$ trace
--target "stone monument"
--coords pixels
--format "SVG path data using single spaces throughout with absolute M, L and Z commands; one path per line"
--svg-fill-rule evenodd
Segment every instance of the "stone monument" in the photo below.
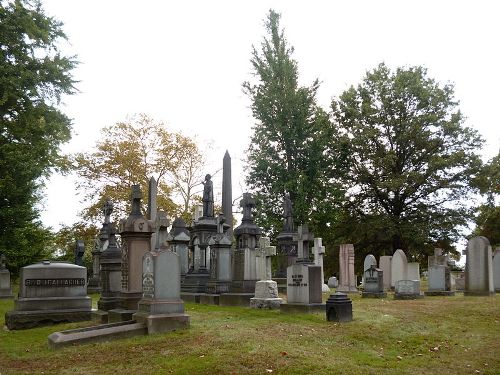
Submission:
M 19 297 L 14 300 L 14 310 L 6 313 L 5 320 L 7 327 L 12 330 L 31 328 L 43 325 L 87 320 L 91 320 L 91 299 L 87 295 L 87 269 L 83 267 L 68 263 L 56 263 L 48 261 L 42 262 L 21 268 Z
M 369 268 L 364 271 L 364 288 L 362 293 L 362 297 L 365 298 L 369 297 L 374 298 L 385 298 L 388 294 L 384 291 L 383 278 L 383 271 L 379 269 L 372 263 Z
M 428 291 L 423 293 L 427 296 L 452 296 L 455 294 L 452 288 L 452 278 L 446 257 L 442 255 L 442 250 L 437 247 L 434 251 L 434 256 L 428 256 Z
M 75 254 L 75 259 L 74 263 L 79 266 L 83 266 L 83 258 L 85 250 L 85 248 L 84 241 L 80 240 L 77 240 L 75 245 L 74 256 Z
M 420 280 L 420 264 L 417 262 L 409 262 L 407 265 L 407 278 L 410 280 Z
M 179 217 L 174 220 L 171 230 L 167 239 L 167 242 L 171 250 L 179 256 L 180 263 L 181 281 L 183 281 L 186 275 L 189 270 L 189 261 L 188 257 L 189 249 L 189 230 L 187 229 L 185 221 Z
M 314 258 L 314 264 L 317 266 L 321 267 L 322 293 L 330 292 L 330 290 L 329 286 L 324 283 L 324 274 L 323 261 L 323 257 L 325 253 L 325 248 L 322 244 L 322 238 L 314 238 L 313 254 Z
M 391 261 L 391 287 L 395 288 L 396 284 L 399 280 L 408 280 L 407 262 L 407 258 L 402 249 L 397 249 L 393 255 Z
M 493 270 L 494 286 L 495 292 L 500 292 L 500 247 L 496 247 L 495 252 L 493 257 L 492 266 Z
M 297 234 L 295 238 L 297 242 L 298 257 L 296 263 L 287 268 L 287 303 L 281 304 L 280 309 L 283 312 L 305 312 L 324 311 L 325 305 L 322 301 L 322 292 L 321 267 L 317 266 L 310 260 L 309 247 L 309 242 L 314 239 L 313 235 L 308 230 L 307 225 L 299 226 Z
M 223 215 L 219 215 L 218 220 L 218 231 L 217 235 L 212 237 L 209 241 L 211 252 L 211 263 L 210 276 L 206 288 L 206 292 L 211 294 L 229 293 L 232 279 L 232 255 L 231 242 L 223 230 L 223 226 L 225 219 Z
M 295 263 L 297 256 L 297 245 L 293 237 L 297 235 L 294 224 L 292 204 L 289 193 L 284 194 L 283 207 L 283 228 L 276 238 L 278 247 L 276 259 L 277 265 L 276 270 L 273 276 L 276 281 L 277 279 L 279 287 L 281 285 L 286 286 L 287 267 Z
M 142 296 L 142 259 L 145 253 L 151 250 L 151 235 L 155 229 L 154 224 L 143 216 L 141 212 L 141 205 L 142 193 L 139 185 L 133 185 L 131 195 L 132 205 L 131 212 L 128 218 L 120 220 L 120 233 L 122 241 L 121 286 L 121 290 L 118 299 L 120 308 L 109 311 L 109 321 L 113 322 L 126 320 L 130 320 L 133 313 L 138 309 L 138 303 Z
M 6 258 L 4 254 L 0 254 L 0 299 L 4 299 L 13 298 L 12 292 L 11 285 L 10 273 L 6 266 Z
M 108 239 L 106 246 L 100 257 L 101 279 L 102 290 L 100 299 L 98 302 L 98 307 L 99 311 L 108 311 L 119 307 L 119 302 L 118 298 L 121 291 L 121 261 L 122 263 L 121 249 L 117 246 L 116 239 L 116 229 L 112 223 L 108 223 L 106 231 Z M 106 323 L 108 320 L 107 314 L 103 314 L 99 314 L 104 317 L 100 318 L 100 322 Z
M 486 237 L 473 237 L 468 241 L 466 253 L 465 282 L 465 286 L 464 295 L 468 296 L 477 295 L 494 295 L 492 259 L 492 250 L 489 241 Z
M 349 322 L 353 320 L 352 307 L 352 302 L 347 295 L 346 293 L 336 292 L 330 296 L 326 303 L 326 315 L 327 321 L 342 322 Z
M 333 276 L 328 279 L 328 287 L 331 288 L 337 288 L 338 286 L 338 279 L 334 276 Z
M 148 190 L 148 200 L 146 218 L 153 223 L 157 224 L 157 214 L 158 216 L 157 207 L 157 193 L 158 185 L 156 179 L 152 176 L 149 181 Z M 158 228 L 156 228 L 156 231 L 151 234 L 151 245 L 150 247 L 152 250 L 156 248 L 157 244 L 157 238 Z
M 244 193 L 240 205 L 243 210 L 243 216 L 241 225 L 234 229 L 234 233 L 236 240 L 236 248 L 234 252 L 233 263 L 233 281 L 232 288 L 233 292 L 252 293 L 253 295 L 255 288 L 255 283 L 259 280 L 256 267 L 257 264 L 258 242 L 262 232 L 260 228 L 255 223 L 252 211 L 255 206 L 255 200 L 250 193 Z
M 231 167 L 231 158 L 227 150 L 223 158 L 223 166 L 222 189 L 222 213 L 225 218 L 228 225 L 227 234 L 228 238 L 232 241 L 233 235 L 233 223 L 232 200 L 232 190 Z
M 375 256 L 371 254 L 369 254 L 365 257 L 363 265 L 363 277 L 362 281 L 363 285 L 365 284 L 364 275 L 365 271 L 371 268 L 372 265 L 374 265 L 376 269 L 377 267 L 377 262 Z
M 383 274 L 383 280 L 384 290 L 390 290 L 391 288 L 391 268 L 392 256 L 384 256 L 386 255 L 379 257 L 379 268 L 382 270 Z
M 357 293 L 358 291 L 356 287 L 356 279 L 354 271 L 354 246 L 351 244 L 341 244 L 339 252 L 339 284 L 337 288 L 337 292 L 352 293 Z
M 259 280 L 255 285 L 255 296 L 250 299 L 250 307 L 254 308 L 275 309 L 279 308 L 283 300 L 279 297 L 277 283 L 271 279 L 271 257 L 276 255 L 276 247 L 270 245 L 270 240 L 266 237 L 261 237 L 259 240 L 259 247 L 257 251 L 257 273 Z

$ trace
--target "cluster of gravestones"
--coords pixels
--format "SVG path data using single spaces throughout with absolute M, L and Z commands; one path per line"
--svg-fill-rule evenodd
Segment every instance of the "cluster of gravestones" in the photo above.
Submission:
M 352 321 L 352 304 L 346 293 L 358 292 L 354 270 L 354 247 L 350 244 L 341 245 L 339 253 L 339 280 L 328 280 L 338 291 L 322 304 L 322 293 L 331 291 L 324 283 L 323 258 L 325 251 L 321 238 L 315 238 L 305 224 L 295 229 L 290 198 L 285 196 L 283 207 L 283 230 L 277 237 L 277 247 L 270 246 L 270 240 L 262 235 L 262 230 L 255 224 L 252 212 L 256 201 L 246 192 L 240 203 L 244 213 L 241 224 L 232 230 L 231 160 L 227 151 L 223 162 L 222 215 L 215 216 L 211 176 L 207 175 L 204 182 L 203 206 L 197 208 L 192 222 L 189 226 L 180 218 L 175 219 L 170 230 L 167 215 L 156 208 L 156 180 L 150 179 L 147 216 L 141 213 L 142 194 L 138 185 L 132 187 L 130 215 L 116 226 L 109 220 L 114 206 L 108 201 L 103 207 L 104 221 L 94 246 L 92 274 L 87 283 L 87 273 L 81 262 L 84 250 L 83 243 L 77 241 L 74 264 L 45 261 L 22 269 L 19 296 L 15 301 L 15 309 L 6 313 L 6 324 L 9 329 L 30 328 L 41 324 L 94 319 L 99 326 L 55 333 L 48 337 L 51 347 L 168 331 L 189 326 L 189 317 L 184 310 L 184 301 L 224 305 L 238 305 L 270 309 L 278 308 L 283 312 L 301 312 L 326 311 L 327 320 Z M 378 269 L 374 255 L 367 256 L 364 263 L 363 297 L 386 297 L 386 290 L 395 289 L 395 298 L 421 298 L 419 263 L 408 263 L 403 250 L 397 250 L 393 256 L 381 256 Z M 496 252 L 493 261 L 488 240 L 482 237 L 469 240 L 465 278 L 465 294 L 493 294 L 493 263 L 496 271 L 495 286 L 500 289 L 500 248 Z M 455 282 L 448 265 L 448 259 L 438 249 L 429 260 L 429 289 L 425 295 L 452 295 Z M 11 295 L 10 279 L 5 283 L 5 260 L 0 268 L 0 295 Z M 97 311 L 92 311 L 87 291 L 100 292 Z M 287 294 L 286 304 L 278 295 L 279 288 Z M 276 256 L 277 267 L 272 275 L 271 259 Z M 117 244 L 116 233 L 121 236 L 121 246 Z

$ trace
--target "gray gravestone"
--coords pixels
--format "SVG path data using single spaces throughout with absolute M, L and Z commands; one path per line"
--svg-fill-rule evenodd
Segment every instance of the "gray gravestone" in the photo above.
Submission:
M 142 264 L 143 268 L 142 279 L 142 298 L 138 304 L 138 311 L 132 316 L 137 322 L 146 324 L 149 334 L 167 332 L 178 329 L 189 327 L 189 316 L 185 314 L 184 307 L 184 303 L 180 297 L 180 265 L 179 256 L 173 252 L 165 248 L 161 248 L 153 252 L 148 252 L 144 255 Z
M 413 299 L 424 298 L 420 291 L 420 280 L 398 280 L 395 285 L 395 290 L 394 299 Z
M 43 262 L 21 268 L 19 297 L 14 301 L 14 310 L 6 313 L 5 320 L 8 329 L 17 329 L 32 328 L 37 326 L 65 322 L 71 322 L 91 319 L 91 299 L 87 295 L 87 269 L 83 267 L 67 263 L 52 263 L 48 260 Z
M 492 264 L 494 283 L 494 288 L 496 292 L 500 292 L 500 247 L 496 247 L 494 255 L 493 258 L 493 264 Z
M 403 250 L 399 249 L 393 254 L 391 261 L 391 286 L 395 288 L 396 284 L 399 280 L 407 280 L 408 278 L 407 258 Z
M 417 262 L 411 262 L 407 264 L 407 278 L 410 280 L 420 280 L 420 264 Z
M 4 299 L 13 298 L 11 286 L 10 272 L 9 271 L 6 267 L 6 258 L 4 254 L 0 254 L 0 299 Z
M 364 284 L 364 274 L 366 270 L 370 269 L 373 264 L 377 269 L 377 262 L 375 256 L 371 254 L 369 254 L 365 257 L 363 265 L 363 286 Z
M 83 266 L 83 258 L 85 250 L 84 241 L 80 240 L 77 240 L 76 243 L 74 252 L 75 258 L 75 259 L 74 263 L 79 266 Z
M 485 237 L 473 237 L 468 241 L 467 248 L 465 275 L 465 286 L 464 295 L 494 295 L 493 277 L 492 258 L 492 252 L 489 240 Z
M 338 281 L 336 277 L 334 276 L 333 276 L 328 279 L 328 287 L 331 288 L 337 288 L 338 286 Z
M 170 250 L 174 252 L 179 255 L 181 271 L 181 279 L 186 275 L 189 269 L 188 247 L 190 238 L 188 229 L 187 229 L 185 221 L 181 218 L 176 218 L 173 223 L 171 230 L 167 239 L 167 243 L 170 245 Z
M 383 298 L 388 295 L 384 292 L 383 277 L 383 271 L 377 268 L 372 264 L 364 273 L 363 278 L 364 276 L 364 288 L 362 294 L 363 298 L 369 297 L 378 298 Z

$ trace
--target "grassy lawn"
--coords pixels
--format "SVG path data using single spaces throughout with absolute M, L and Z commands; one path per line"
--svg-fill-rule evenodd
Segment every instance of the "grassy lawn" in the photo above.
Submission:
M 390 295 L 388 299 L 364 299 L 352 295 L 354 322 L 340 324 L 326 322 L 324 314 L 304 315 L 286 315 L 276 311 L 257 311 L 246 308 L 209 306 L 186 304 L 187 313 L 191 316 L 191 328 L 183 331 L 111 342 L 70 347 L 57 351 L 49 350 L 46 337 L 52 332 L 89 325 L 89 322 L 65 324 L 22 331 L 0 331 L 0 374 L 44 373 L 83 374 L 342 374 L 500 374 L 500 294 L 493 297 L 464 297 L 460 292 L 454 297 L 432 297 L 411 301 L 394 301 Z M 13 307 L 13 300 L 0 300 L 0 324 L 4 326 L 4 314 Z

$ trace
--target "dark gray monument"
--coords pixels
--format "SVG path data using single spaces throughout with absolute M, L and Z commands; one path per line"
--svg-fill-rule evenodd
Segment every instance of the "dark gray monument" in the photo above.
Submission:
M 121 266 L 122 258 L 121 249 L 117 246 L 116 237 L 116 229 L 112 223 L 108 223 L 107 228 L 108 242 L 100 257 L 101 279 L 102 288 L 101 297 L 98 303 L 98 309 L 101 311 L 107 311 L 118 308 L 119 304 L 119 299 L 118 299 L 121 289 Z M 103 321 L 101 318 L 100 322 L 107 322 L 107 313 Z
M 175 252 L 179 257 L 180 265 L 181 281 L 184 282 L 185 277 L 189 269 L 189 260 L 188 256 L 189 252 L 189 240 L 190 242 L 189 230 L 187 229 L 185 221 L 181 218 L 176 218 L 173 223 L 167 241 L 171 251 Z
M 0 254 L 0 299 L 4 299 L 13 298 L 12 292 L 11 285 L 10 273 L 6 266 L 6 258 L 4 254 Z
M 353 320 L 352 307 L 352 302 L 345 293 L 337 292 L 331 295 L 330 296 L 326 303 L 326 315 L 327 321 L 342 322 L 349 322 Z
M 91 299 L 87 295 L 87 269 L 83 267 L 68 263 L 55 263 L 48 261 L 42 262 L 21 268 L 19 297 L 14 300 L 14 310 L 6 313 L 5 318 L 6 325 L 10 329 L 22 329 L 31 328 L 43 325 L 65 322 L 71 322 L 87 320 L 91 320 Z
M 85 248 L 84 241 L 80 240 L 77 240 L 75 245 L 74 256 L 75 254 L 75 259 L 74 263 L 79 266 L 83 266 L 83 258 L 85 250 Z
M 278 283 L 278 287 L 282 290 L 282 285 L 286 285 L 286 273 L 287 267 L 295 263 L 297 256 L 297 245 L 294 237 L 297 233 L 294 224 L 292 204 L 289 193 L 286 193 L 283 202 L 283 228 L 277 237 L 277 245 L 276 268 L 273 277 Z
M 374 298 L 384 298 L 388 295 L 384 290 L 383 275 L 383 271 L 379 269 L 372 263 L 369 268 L 364 272 L 364 288 L 362 293 L 362 297 L 365 298 L 369 297 Z
M 232 255 L 231 242 L 227 235 L 223 232 L 225 219 L 223 215 L 219 215 L 218 220 L 218 230 L 217 235 L 214 236 L 208 241 L 211 249 L 211 263 L 210 276 L 206 288 L 206 292 L 210 294 L 214 294 L 229 293 L 232 279 L 232 271 L 231 267 L 232 263 Z

